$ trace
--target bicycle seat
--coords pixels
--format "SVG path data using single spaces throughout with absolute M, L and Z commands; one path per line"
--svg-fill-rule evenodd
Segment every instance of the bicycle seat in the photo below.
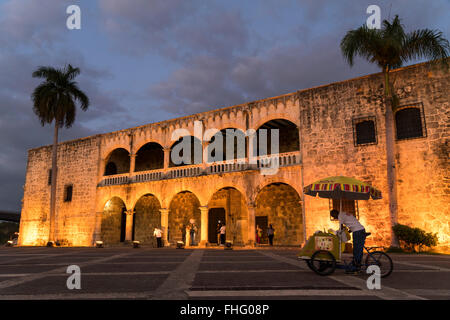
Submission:
M 367 232 L 365 233 L 366 237 L 367 237 L 371 235 L 371 232 Z

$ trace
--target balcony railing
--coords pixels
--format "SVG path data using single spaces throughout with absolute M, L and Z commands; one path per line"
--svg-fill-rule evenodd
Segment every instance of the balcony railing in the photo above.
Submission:
M 131 183 L 137 183 L 170 179 L 193 177 L 203 175 L 229 173 L 250 170 L 254 170 L 272 167 L 285 167 L 300 164 L 300 152 L 296 151 L 272 155 L 262 156 L 256 157 L 250 161 L 247 159 L 237 159 L 226 161 L 194 165 L 175 167 L 171 167 L 167 169 L 160 169 L 138 172 L 113 175 L 104 177 L 98 186 L 103 187 L 101 186 L 119 185 Z

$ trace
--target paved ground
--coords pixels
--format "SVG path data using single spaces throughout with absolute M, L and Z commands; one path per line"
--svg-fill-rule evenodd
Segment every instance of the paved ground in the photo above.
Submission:
M 126 247 L 108 248 L 41 248 L 37 247 L 17 248 L 1 247 L 0 252 L 0 299 L 185 299 L 338 299 L 450 299 L 450 256 L 438 255 L 392 255 L 395 269 L 392 275 L 381 280 L 381 290 L 368 290 L 366 284 L 367 275 L 355 276 L 346 275 L 342 270 L 337 270 L 332 276 L 322 277 L 315 274 L 308 269 L 305 263 L 296 259 L 297 250 L 288 249 L 230 250 L 217 249 L 197 250 L 157 249 L 143 248 L 135 249 Z M 69 265 L 79 265 L 81 272 L 81 289 L 68 290 L 66 283 L 70 275 L 66 272 Z

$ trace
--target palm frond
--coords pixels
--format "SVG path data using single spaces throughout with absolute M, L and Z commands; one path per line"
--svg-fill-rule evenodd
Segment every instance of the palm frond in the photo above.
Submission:
M 381 39 L 379 30 L 373 29 L 369 29 L 365 24 L 358 29 L 349 31 L 344 37 L 341 42 L 340 47 L 345 60 L 352 66 L 354 62 L 354 58 L 357 56 L 360 56 L 369 60 L 373 59 L 377 52 L 377 48 L 379 44 Z
M 408 34 L 405 38 L 401 55 L 402 60 L 406 61 L 414 59 L 420 59 L 425 58 L 434 61 L 441 60 L 448 67 L 447 61 L 450 51 L 450 45 L 448 40 L 443 37 L 442 32 L 437 30 L 421 29 Z

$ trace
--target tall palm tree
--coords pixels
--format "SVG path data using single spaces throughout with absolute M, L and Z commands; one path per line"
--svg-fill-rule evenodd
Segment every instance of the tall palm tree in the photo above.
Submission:
M 57 157 L 58 129 L 64 126 L 67 128 L 71 127 L 75 120 L 76 110 L 75 101 L 78 101 L 82 110 L 87 111 L 89 104 L 89 98 L 78 87 L 77 82 L 74 81 L 75 77 L 80 74 L 80 68 L 73 68 L 70 64 L 62 69 L 56 69 L 52 67 L 46 67 L 40 66 L 37 70 L 33 72 L 32 76 L 36 78 L 42 78 L 46 80 L 36 87 L 32 94 L 33 106 L 33 111 L 39 118 L 42 125 L 54 123 L 54 135 L 52 153 L 51 190 L 50 205 L 50 217 L 49 242 L 55 240 L 55 215 L 56 191 L 57 169 Z
M 448 68 L 447 60 L 450 50 L 449 41 L 445 39 L 439 30 L 421 29 L 409 33 L 405 32 L 399 18 L 395 16 L 392 23 L 384 19 L 382 29 L 370 29 L 365 25 L 355 30 L 349 30 L 342 40 L 340 45 L 342 54 L 349 65 L 353 67 L 354 59 L 357 55 L 377 65 L 381 68 L 384 78 L 384 90 L 386 137 L 387 174 L 389 205 L 390 217 L 392 226 L 397 223 L 397 201 L 395 155 L 394 124 L 394 113 L 398 103 L 398 99 L 394 93 L 390 77 L 391 70 L 401 67 L 405 63 L 411 60 L 424 58 L 436 62 L 441 59 L 442 64 Z M 398 242 L 391 227 L 391 246 L 398 247 Z

